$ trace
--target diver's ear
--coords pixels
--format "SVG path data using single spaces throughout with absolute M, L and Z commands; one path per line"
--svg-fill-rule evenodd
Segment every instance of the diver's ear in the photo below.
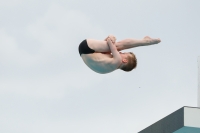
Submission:
M 127 63 L 128 61 L 128 60 L 124 58 L 125 59 L 122 59 L 123 64 L 124 63 Z

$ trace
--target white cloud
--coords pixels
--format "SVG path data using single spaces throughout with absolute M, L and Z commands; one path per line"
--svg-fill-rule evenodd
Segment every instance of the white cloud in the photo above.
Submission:
M 75 48 L 77 49 L 79 41 L 83 41 L 79 39 L 86 39 L 83 37 L 89 36 L 93 36 L 91 35 L 96 34 L 96 36 L 104 34 L 101 28 L 99 28 L 92 24 L 88 17 L 84 14 L 78 11 L 68 11 L 61 6 L 54 4 L 53 3 L 45 14 L 44 17 L 39 19 L 34 23 L 33 24 L 28 26 L 28 30 L 33 37 L 39 41 L 42 45 L 40 51 L 41 53 L 50 54 L 62 55 L 67 53 L 68 52 L 69 52 Z
M 0 7 L 3 8 L 11 8 L 15 6 L 19 5 L 26 0 L 0 0 Z
M 20 117 L 21 115 L 17 116 L 15 115 L 11 116 L 6 114 L 4 114 L 4 116 L 0 115 L 4 123 L 2 121 L 1 123 L 4 127 L 4 131 L 16 132 L 16 133 L 20 132 L 41 133 L 45 132 L 52 133 L 58 132 L 60 133 L 73 132 L 77 133 L 82 132 L 86 132 L 91 133 L 95 132 L 99 133 L 106 132 L 113 132 L 117 133 L 126 132 L 132 132 L 133 130 L 137 131 L 140 129 L 137 127 L 132 128 L 134 123 L 136 123 L 137 119 L 132 120 L 133 116 L 136 117 L 136 116 L 128 114 L 124 112 L 124 113 L 117 116 L 115 115 L 107 115 L 101 116 L 103 115 L 92 117 L 93 118 L 90 117 L 86 119 L 74 119 L 76 120 L 68 119 L 57 119 L 52 121 L 47 118 L 46 120 L 45 116 L 45 112 L 41 113 L 40 113 L 35 116 L 31 116 L 28 112 L 24 114 L 28 115 L 28 118 Z M 14 125 L 10 127 L 9 126 L 10 124 Z M 25 120 L 29 119 L 29 121 L 28 122 Z
M 26 67 L 32 65 L 36 60 L 36 58 L 34 56 L 19 48 L 17 42 L 14 37 L 8 35 L 5 30 L 0 30 L 0 58 L 1 64 L 6 66 L 9 65 L 24 67 Z
M 39 46 L 38 50 L 33 54 L 19 47 L 17 40 L 6 32 L 6 29 L 0 31 L 0 58 L 1 64 L 8 68 L 10 68 L 5 71 L 10 71 L 12 69 L 20 68 L 19 75 L 12 77 L 14 75 L 7 73 L 7 78 L 2 78 L 0 88 L 1 93 L 13 93 L 26 95 L 36 97 L 56 98 L 63 97 L 67 89 L 75 88 L 77 89 L 89 86 L 87 80 L 93 81 L 94 79 L 91 77 L 86 79 L 84 75 L 89 75 L 95 73 L 85 67 L 86 71 L 83 71 L 83 66 L 85 66 L 79 55 L 78 50 L 78 46 L 80 42 L 88 36 L 91 37 L 104 36 L 104 31 L 99 27 L 98 27 L 90 21 L 90 18 L 84 14 L 78 11 L 72 10 L 69 11 L 61 6 L 54 3 L 49 6 L 48 10 L 44 14 L 42 18 L 38 18 L 36 21 L 29 25 L 28 25 L 24 34 L 29 36 L 32 39 L 38 42 Z M 22 72 L 26 70 L 27 74 L 21 76 L 20 71 Z M 64 65 L 62 66 L 56 67 L 55 61 L 56 63 Z M 49 71 L 44 73 L 44 72 L 40 70 L 45 70 L 46 67 Z M 51 75 L 52 71 L 58 71 L 57 73 L 55 72 Z M 34 77 L 32 77 L 33 73 L 35 73 Z M 52 64 L 55 64 L 53 69 Z M 62 68 L 62 70 L 55 70 Z M 79 83 L 76 81 L 79 80 Z

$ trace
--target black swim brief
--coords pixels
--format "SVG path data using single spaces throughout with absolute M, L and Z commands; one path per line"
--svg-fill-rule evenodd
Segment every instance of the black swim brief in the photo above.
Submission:
M 84 40 L 80 43 L 79 48 L 79 53 L 81 57 L 81 54 L 90 54 L 95 52 L 93 49 L 89 48 L 86 40 Z

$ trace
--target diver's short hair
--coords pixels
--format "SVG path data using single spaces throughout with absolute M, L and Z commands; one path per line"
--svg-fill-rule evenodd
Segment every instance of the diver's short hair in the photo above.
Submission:
M 137 63 L 137 59 L 135 55 L 131 52 L 129 52 L 129 54 L 127 58 L 128 62 L 127 60 L 127 63 L 120 69 L 125 71 L 128 72 L 134 69 L 135 67 L 136 69 Z

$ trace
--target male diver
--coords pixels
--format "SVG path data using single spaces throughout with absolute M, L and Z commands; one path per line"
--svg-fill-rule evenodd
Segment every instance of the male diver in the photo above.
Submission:
M 123 53 L 119 51 L 140 46 L 146 46 L 160 43 L 161 41 L 159 38 L 155 39 L 151 38 L 147 36 L 142 39 L 131 39 L 133 38 L 123 40 L 116 42 L 116 40 L 115 36 L 111 35 L 109 35 L 105 40 L 101 40 L 87 39 L 82 41 L 79 46 L 79 53 L 82 58 L 84 62 L 89 68 L 98 73 L 102 74 L 109 73 L 115 70 L 120 69 L 128 72 L 137 67 L 137 60 L 135 55 L 131 52 L 127 52 Z

